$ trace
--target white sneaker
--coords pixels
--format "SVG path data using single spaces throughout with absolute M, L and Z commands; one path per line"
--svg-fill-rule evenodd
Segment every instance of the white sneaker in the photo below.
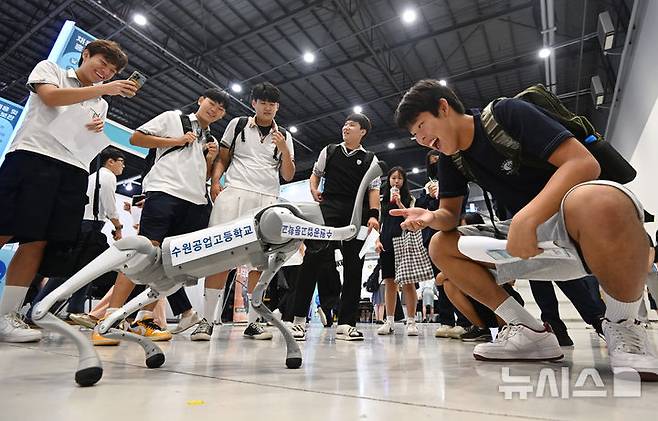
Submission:
M 557 360 L 563 358 L 563 354 L 557 339 L 547 324 L 543 331 L 535 331 L 523 325 L 505 325 L 500 330 L 496 338 L 493 342 L 480 344 L 475 347 L 473 353 L 475 359 L 486 361 L 534 361 Z
M 391 321 L 386 320 L 384 324 L 377 329 L 377 334 L 380 335 L 389 335 L 394 333 L 394 323 L 390 322 Z
M 452 326 L 440 324 L 438 328 L 436 329 L 434 337 L 449 338 L 448 333 L 452 327 Z
M 29 327 L 20 317 L 17 313 L 12 313 L 0 316 L 0 342 L 17 343 L 36 342 L 42 339 L 42 335 L 41 331 Z
M 602 326 L 608 350 L 610 360 L 610 364 L 613 369 L 618 368 L 631 368 L 637 371 L 643 381 L 658 381 L 658 357 L 655 350 L 649 342 L 646 330 L 639 321 L 628 320 L 614 323 L 604 318 Z
M 407 323 L 406 332 L 407 336 L 419 336 L 419 331 L 416 323 L 415 321 L 413 322 Z
M 364 339 L 362 332 L 358 331 L 357 328 L 350 325 L 345 324 L 343 325 L 339 325 L 336 330 L 336 339 L 344 340 L 349 341 L 363 341 Z
M 449 337 L 455 339 L 461 339 L 461 336 L 466 333 L 466 329 L 461 326 L 456 325 L 448 330 L 447 335 Z
M 175 334 L 181 333 L 201 322 L 202 319 L 195 310 L 191 315 L 186 317 L 182 317 L 177 326 L 170 333 Z
M 297 341 L 305 341 L 306 337 L 306 327 L 300 324 L 294 324 L 290 330 L 291 330 L 293 338 Z

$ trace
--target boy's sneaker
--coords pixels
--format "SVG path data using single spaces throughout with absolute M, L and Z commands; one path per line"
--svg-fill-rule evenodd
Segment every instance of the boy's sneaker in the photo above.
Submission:
M 658 381 L 658 357 L 654 348 L 649 342 L 646 330 L 637 320 L 626 320 L 614 323 L 604 318 L 602 325 L 605 336 L 609 354 L 610 364 L 613 369 L 618 368 L 631 368 L 637 371 L 643 381 Z
M 196 311 L 193 311 L 191 315 L 186 317 L 182 317 L 177 326 L 170 333 L 175 334 L 181 333 L 201 322 L 202 318 L 201 318 Z
M 75 314 L 69 314 L 69 319 L 78 325 L 91 329 L 93 329 L 98 322 L 99 319 L 88 314 L 84 313 L 79 313 Z
M 213 331 L 213 327 L 204 317 L 197 325 L 195 329 L 190 336 L 191 341 L 210 341 L 212 336 Z
M 463 334 L 466 333 L 466 329 L 464 327 L 456 325 L 448 330 L 447 335 L 449 337 L 453 339 L 460 339 Z
M 102 336 L 98 333 L 97 329 L 92 330 L 91 339 L 94 346 L 116 346 L 120 344 L 120 340 L 108 338 Z
M 306 337 L 306 330 L 304 326 L 300 324 L 294 324 L 291 329 L 292 334 L 293 338 L 297 341 L 305 341 Z
M 152 318 L 147 318 L 145 319 L 136 321 L 130 325 L 129 330 L 133 333 L 143 336 L 155 342 L 160 341 L 168 341 L 172 339 L 172 334 L 168 331 L 161 328 L 156 324 Z
M 259 324 L 255 322 L 251 322 L 247 327 L 243 333 L 243 337 L 259 340 L 270 340 L 273 336 L 271 332 L 267 331 Z
M 449 337 L 448 333 L 453 326 L 446 325 L 440 324 L 438 328 L 436 329 L 434 337 L 448 338 Z
M 551 330 L 549 325 L 545 324 L 543 331 L 536 331 L 520 324 L 518 325 L 506 325 L 501 328 L 496 338 L 493 342 L 489 343 L 480 344 L 475 347 L 473 353 L 475 359 L 486 361 L 546 361 L 557 360 L 564 357 L 556 337 Z
M 344 340 L 349 341 L 364 341 L 364 335 L 354 327 L 350 325 L 345 324 L 337 326 L 336 333 L 336 339 Z
M 465 342 L 488 342 L 492 341 L 492 336 L 490 330 L 487 328 L 480 328 L 474 325 L 466 328 L 466 332 L 461 336 L 461 340 Z
M 38 330 L 30 328 L 21 318 L 17 313 L 12 313 L 0 316 L 0 342 L 16 343 L 38 342 L 42 337 L 42 333 Z
M 389 335 L 394 333 L 394 323 L 393 323 L 388 320 L 386 320 L 382 326 L 377 329 L 377 334 L 380 335 Z
M 415 321 L 411 322 L 408 322 L 406 328 L 406 332 L 407 336 L 419 336 L 419 331 L 417 325 Z
M 573 341 L 568 334 L 566 329 L 564 328 L 556 328 L 558 329 L 553 329 L 553 331 L 556 336 L 558 340 L 559 345 L 562 347 L 571 347 L 575 346 Z

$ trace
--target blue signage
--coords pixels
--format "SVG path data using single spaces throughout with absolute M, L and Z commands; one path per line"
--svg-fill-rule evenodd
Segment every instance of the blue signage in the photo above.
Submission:
M 6 149 L 8 148 L 12 134 L 17 126 L 24 107 L 11 101 L 1 98 L 0 99 L 0 163 L 2 162 L 2 158 Z

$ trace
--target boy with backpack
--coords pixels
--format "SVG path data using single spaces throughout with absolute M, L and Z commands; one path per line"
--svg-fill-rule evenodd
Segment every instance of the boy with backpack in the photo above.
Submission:
M 474 357 L 480 360 L 555 360 L 563 357 L 555 335 L 504 291 L 489 270 L 492 265 L 472 260 L 461 253 L 457 246 L 460 235 L 507 236 L 507 254 L 521 260 L 495 265 L 498 282 L 514 278 L 535 279 L 575 279 L 591 273 L 596 276 L 602 287 L 607 306 L 603 327 L 612 368 L 631 367 L 645 380 L 658 380 L 658 358 L 644 328 L 636 320 L 646 278 L 646 265 L 649 249 L 643 225 L 644 212 L 639 200 L 621 184 L 597 179 L 603 170 L 614 173 L 604 162 L 600 163 L 576 137 L 545 110 L 520 99 L 497 100 L 482 112 L 476 109 L 467 111 L 453 91 L 433 80 L 423 80 L 414 85 L 404 96 L 396 111 L 396 124 L 409 130 L 419 144 L 441 152 L 438 176 L 441 200 L 439 209 L 433 213 L 423 209 L 396 210 L 391 212 L 405 217 L 404 228 L 417 230 L 429 226 L 441 231 L 432 238 L 430 254 L 437 265 L 457 287 L 491 309 L 507 323 L 493 342 L 475 346 Z M 512 219 L 498 224 L 496 228 L 484 225 L 457 229 L 461 206 L 469 179 L 475 179 L 514 215 Z M 542 241 L 552 241 L 574 257 L 559 264 L 527 259 L 542 253 L 537 244 Z M 499 134 L 519 146 L 520 161 L 504 154 L 494 140 Z
M 290 134 L 282 127 L 277 125 L 274 119 L 279 108 L 280 90 L 273 85 L 266 82 L 255 85 L 251 92 L 252 106 L 255 110 L 255 116 L 234 118 L 227 126 L 221 141 L 219 156 L 214 165 L 211 183 L 211 197 L 215 203 L 210 220 L 212 225 L 224 224 L 244 215 L 250 210 L 276 203 L 280 192 L 279 176 L 288 182 L 294 177 L 295 171 L 293 142 Z M 209 340 L 213 330 L 212 321 L 217 302 L 223 302 L 224 289 L 229 271 L 207 277 L 205 281 L 205 316 L 197 330 L 206 332 L 202 337 Z M 249 323 L 243 334 L 244 338 L 263 340 L 272 339 L 272 333 L 267 331 L 257 323 L 258 315 L 251 304 L 251 295 L 260 276 L 260 271 L 249 271 L 248 292 L 249 305 L 248 318 Z M 224 188 L 220 184 L 220 180 L 224 174 L 226 179 Z

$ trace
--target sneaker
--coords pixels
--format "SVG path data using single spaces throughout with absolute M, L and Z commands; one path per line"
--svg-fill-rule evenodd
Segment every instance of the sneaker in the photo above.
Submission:
M 170 333 L 175 334 L 181 333 L 201 322 L 202 319 L 195 310 L 191 315 L 186 317 L 182 317 L 177 326 Z
M 486 361 L 548 361 L 557 360 L 563 358 L 563 354 L 556 337 L 551 330 L 549 325 L 545 324 L 543 331 L 536 331 L 529 328 L 524 325 L 506 325 L 501 328 L 496 338 L 493 342 L 476 345 L 473 352 L 475 359 Z
M 41 331 L 29 327 L 17 313 L 12 313 L 0 316 L 0 342 L 17 343 L 37 342 L 41 340 L 42 336 Z
M 491 331 L 487 328 L 480 328 L 474 325 L 471 326 L 466 328 L 466 332 L 461 336 L 461 340 L 465 342 L 488 342 L 492 341 Z
M 453 339 L 460 339 L 462 335 L 466 333 L 466 329 L 464 327 L 456 325 L 448 330 L 447 335 L 449 337 Z
M 363 341 L 364 339 L 362 332 L 358 331 L 355 327 L 345 324 L 346 325 L 339 325 L 336 330 L 336 339 L 344 340 L 349 341 Z
M 419 331 L 416 323 L 415 321 L 413 322 L 407 323 L 406 330 L 407 337 L 408 336 L 419 336 Z
M 448 333 L 453 326 L 446 325 L 440 324 L 438 328 L 436 329 L 434 337 L 438 337 L 443 338 L 449 338 Z
M 300 324 L 294 324 L 290 329 L 292 333 L 293 338 L 297 341 L 305 341 L 306 337 L 306 330 L 304 326 Z
M 97 329 L 92 330 L 91 339 L 94 346 L 117 346 L 120 344 L 120 340 L 108 338 L 102 336 L 98 333 Z
M 602 325 L 606 340 L 611 368 L 631 368 L 637 371 L 643 381 L 658 381 L 658 357 L 654 348 L 649 342 L 646 329 L 641 326 L 641 322 L 634 320 L 627 320 L 614 323 L 604 318 Z
M 386 320 L 382 326 L 378 328 L 377 333 L 379 335 L 389 335 L 394 333 L 394 323 L 390 322 L 391 321 Z
M 78 313 L 76 314 L 69 314 L 69 319 L 75 323 L 86 328 L 93 329 L 97 323 L 98 323 L 99 319 L 95 317 L 85 313 Z
M 210 341 L 213 331 L 213 327 L 204 317 L 197 325 L 190 337 L 191 341 Z
M 258 323 L 252 322 L 247 327 L 243 333 L 244 337 L 253 339 L 262 340 L 270 340 L 273 336 L 271 332 L 267 331 Z
M 566 329 L 553 329 L 553 331 L 556 336 L 558 340 L 559 345 L 562 347 L 571 347 L 575 346 L 573 341 L 568 334 Z
M 162 341 L 167 341 L 171 340 L 172 336 L 171 332 L 164 330 L 157 325 L 152 318 L 147 318 L 142 320 L 136 321 L 131 324 L 129 330 L 133 333 L 143 336 L 155 342 Z

